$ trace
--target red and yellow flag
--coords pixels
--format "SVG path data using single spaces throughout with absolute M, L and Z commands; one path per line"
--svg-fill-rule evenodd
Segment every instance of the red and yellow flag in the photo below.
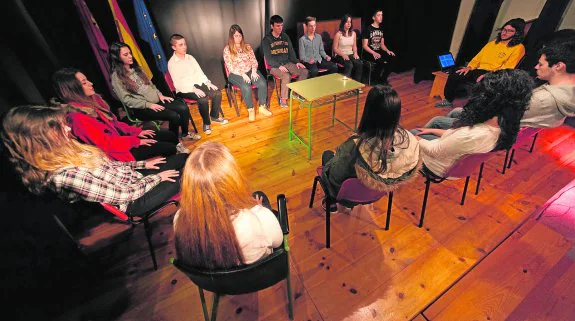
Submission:
M 113 14 L 118 34 L 121 41 L 127 44 L 131 47 L 133 57 L 137 61 L 139 65 L 147 76 L 151 79 L 153 75 L 131 31 L 124 17 L 116 0 L 108 0 L 111 10 Z

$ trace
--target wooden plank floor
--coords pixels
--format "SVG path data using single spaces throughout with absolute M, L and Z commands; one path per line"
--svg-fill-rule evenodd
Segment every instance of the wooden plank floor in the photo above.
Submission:
M 273 116 L 248 123 L 246 109 L 240 105 L 242 115 L 238 118 L 225 102 L 223 108 L 231 123 L 225 126 L 213 125 L 213 134 L 197 142 L 189 143 L 188 147 L 210 140 L 226 143 L 240 163 L 254 190 L 264 190 L 273 200 L 278 193 L 287 194 L 290 223 L 291 268 L 296 320 L 424 320 L 428 315 L 438 316 L 446 309 L 437 309 L 433 315 L 432 303 L 449 305 L 471 314 L 466 305 L 469 300 L 459 302 L 451 290 L 464 283 L 467 275 L 487 262 L 486 256 L 499 246 L 507 245 L 522 229 L 516 230 L 549 198 L 575 177 L 574 131 L 569 128 L 542 132 L 533 154 L 518 149 L 514 166 L 505 176 L 500 173 L 503 153 L 487 162 L 479 196 L 469 192 L 465 206 L 458 205 L 463 181 L 451 181 L 432 186 L 424 229 L 416 228 L 425 183 L 421 177 L 395 194 L 390 231 L 384 230 L 387 197 L 370 206 L 356 207 L 351 214 L 333 214 L 332 219 L 332 249 L 325 249 L 324 217 L 320 204 L 322 193 L 319 188 L 313 210 L 308 208 L 312 182 L 323 150 L 333 149 L 351 134 L 340 123 L 331 128 L 331 106 L 321 107 L 313 110 L 313 159 L 308 160 L 305 148 L 297 142 L 288 140 L 288 113 L 278 107 L 275 95 L 271 98 Z M 85 232 L 82 239 L 86 252 L 106 263 L 105 279 L 84 293 L 76 293 L 67 305 L 69 309 L 60 320 L 203 320 L 197 287 L 167 262 L 175 254 L 172 228 L 173 208 L 154 219 L 152 225 L 154 242 L 160 270 L 153 272 L 143 231 L 137 228 L 127 240 L 128 227 L 107 221 Z M 285 283 L 254 294 L 225 297 L 220 301 L 218 320 L 288 320 Z M 430 118 L 448 112 L 433 107 L 434 101 L 427 97 L 432 83 L 428 81 L 413 85 L 411 72 L 390 77 L 391 83 L 401 96 L 403 105 L 402 124 L 406 129 L 421 126 Z M 337 104 L 337 117 L 352 125 L 355 109 L 355 98 Z M 456 293 L 466 293 L 480 311 L 483 305 L 496 312 L 499 306 L 491 302 L 496 296 L 474 297 L 469 286 Z M 537 243 L 560 237 L 544 235 L 545 229 L 534 224 L 528 243 L 541 249 L 553 247 Z M 553 259 L 546 259 L 545 268 L 552 269 L 558 265 L 565 245 L 557 241 Z M 295 112 L 296 130 L 301 131 L 307 123 L 307 110 Z M 487 282 L 505 284 L 506 279 L 493 272 Z M 509 290 L 512 296 L 528 297 L 530 292 Z M 197 124 L 202 124 L 195 108 L 192 113 Z M 573 267 L 567 267 L 566 275 L 574 275 Z M 367 89 L 359 100 L 362 108 Z M 563 289 L 570 289 L 562 284 L 555 284 Z M 469 191 L 476 185 L 473 179 Z

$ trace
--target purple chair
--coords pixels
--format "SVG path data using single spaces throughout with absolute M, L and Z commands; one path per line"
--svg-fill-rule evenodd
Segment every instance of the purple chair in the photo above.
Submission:
M 515 149 L 519 148 L 521 143 L 522 144 L 530 138 L 533 137 L 530 149 L 529 148 L 529 153 L 532 153 L 537 138 L 539 133 L 543 128 L 535 128 L 525 127 L 520 129 L 516 141 L 510 149 L 507 149 L 502 171 L 502 175 L 506 173 L 506 169 L 510 169 L 512 164 L 515 152 Z M 509 153 L 511 149 L 511 155 L 509 159 Z
M 460 178 L 466 177 L 463 193 L 461 200 L 460 205 L 464 205 L 467 190 L 469 183 L 471 173 L 479 166 L 480 170 L 479 171 L 475 193 L 476 196 L 479 191 L 482 175 L 484 163 L 493 153 L 478 153 L 465 156 L 458 160 L 445 175 L 444 177 L 439 177 L 424 166 L 420 171 L 422 175 L 426 178 L 426 185 L 418 228 L 423 227 L 423 224 L 429 191 L 431 183 L 440 183 L 451 177 Z
M 317 167 L 317 175 L 314 179 L 309 207 L 312 209 L 318 180 L 319 181 L 326 197 L 326 248 L 330 248 L 330 208 L 332 205 L 344 200 L 363 205 L 372 203 L 378 200 L 387 193 L 388 195 L 388 204 L 385 230 L 389 230 L 390 219 L 392 207 L 393 196 L 393 192 L 382 192 L 370 189 L 366 187 L 356 178 L 349 178 L 344 181 L 336 197 L 329 194 L 329 190 L 325 182 L 321 179 L 323 167 Z

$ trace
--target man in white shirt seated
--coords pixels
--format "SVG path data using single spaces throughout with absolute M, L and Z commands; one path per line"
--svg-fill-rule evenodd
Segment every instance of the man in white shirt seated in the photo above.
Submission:
M 204 73 L 195 58 L 187 53 L 187 46 L 186 41 L 182 35 L 174 34 L 170 38 L 170 43 L 174 51 L 173 55 L 168 62 L 168 68 L 178 95 L 185 98 L 196 100 L 198 104 L 200 114 L 203 121 L 203 131 L 207 134 L 211 134 L 211 122 L 223 124 L 227 124 L 229 121 L 219 116 L 221 111 L 221 93 L 217 86 L 213 85 Z M 210 112 L 208 98 L 212 98 L 212 107 Z
M 529 104 L 520 124 L 521 127 L 542 128 L 553 128 L 561 126 L 568 117 L 575 117 L 575 38 L 550 43 L 540 50 L 540 57 L 538 63 L 535 67 L 538 79 L 549 82 L 534 89 Z M 447 129 L 451 128 L 460 115 L 463 108 L 455 108 L 445 116 L 437 116 L 429 121 L 423 128 Z M 419 134 L 424 139 L 435 139 L 439 137 L 431 134 Z

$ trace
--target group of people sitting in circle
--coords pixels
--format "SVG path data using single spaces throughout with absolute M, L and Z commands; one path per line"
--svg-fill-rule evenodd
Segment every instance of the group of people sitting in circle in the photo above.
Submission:
M 119 98 L 143 119 L 164 119 L 169 121 L 169 130 L 145 130 L 120 122 L 83 73 L 75 68 L 63 68 L 53 75 L 54 88 L 62 103 L 57 106 L 21 106 L 10 109 L 3 118 L 1 136 L 11 161 L 26 187 L 37 195 L 49 190 L 68 202 L 82 201 L 112 204 L 129 215 L 137 216 L 165 202 L 180 193 L 180 208 L 174 220 L 175 239 L 178 256 L 191 265 L 210 268 L 222 268 L 251 263 L 271 253 L 282 241 L 282 231 L 263 192 L 251 193 L 247 182 L 230 150 L 220 143 L 210 142 L 198 146 L 191 152 L 181 145 L 179 138 L 199 139 L 188 130 L 189 110 L 183 102 L 164 95 L 155 87 L 133 60 L 130 49 L 126 44 L 114 43 L 110 49 L 113 87 Z M 513 145 L 521 127 L 559 127 L 566 118 L 575 116 L 575 39 L 548 44 L 542 49 L 536 69 L 538 78 L 548 83 L 534 89 L 534 80 L 524 71 L 504 67 L 482 73 L 465 105 L 446 116 L 435 118 L 424 127 L 409 131 L 401 127 L 401 101 L 397 92 L 388 85 L 378 84 L 369 91 L 358 130 L 334 151 L 327 151 L 322 155 L 323 177 L 331 194 L 336 195 L 345 179 L 356 177 L 369 188 L 382 191 L 391 191 L 411 181 L 421 167 L 442 178 L 458 160 L 467 155 L 507 149 Z M 227 123 L 219 114 L 221 94 L 205 75 L 193 57 L 188 54 L 184 37 L 173 35 L 171 41 L 175 53 L 168 64 L 177 90 L 186 97 L 198 100 L 206 133 L 212 122 Z M 281 17 L 275 16 L 271 18 L 272 33 L 264 39 L 264 52 L 272 73 L 283 79 L 283 74 L 296 73 L 303 77 L 330 59 L 319 51 L 309 50 L 308 46 L 317 46 L 316 36 L 303 39 L 304 65 L 296 59 L 289 39 L 282 31 Z M 251 46 L 244 43 L 242 29 L 235 25 L 230 28 L 230 40 L 223 52 L 231 81 L 264 87 Z M 346 73 L 356 69 L 357 47 L 347 37 L 357 37 L 351 29 L 351 17 L 345 16 L 335 40 L 336 59 L 346 63 Z M 381 51 L 392 56 L 375 24 L 368 33 L 381 40 L 378 51 L 372 48 L 374 59 L 381 59 Z M 493 49 L 485 49 L 469 72 L 482 67 L 486 60 L 502 56 Z M 509 30 L 498 33 L 495 46 L 505 53 L 508 49 L 500 44 L 507 40 Z M 263 103 L 264 95 L 258 97 L 260 113 L 271 115 Z M 308 31 L 313 32 L 314 19 L 308 19 Z M 212 110 L 207 109 L 207 97 L 213 98 Z M 381 22 L 380 10 L 374 16 L 374 23 Z M 340 204 L 349 208 L 356 204 Z

